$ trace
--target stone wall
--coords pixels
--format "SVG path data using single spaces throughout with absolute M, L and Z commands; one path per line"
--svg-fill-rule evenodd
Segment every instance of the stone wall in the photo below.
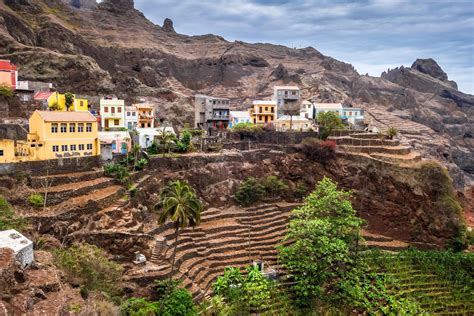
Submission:
M 319 133 L 315 132 L 289 132 L 267 131 L 263 131 L 265 132 L 248 134 L 246 133 L 229 133 L 229 139 L 233 141 L 243 141 L 255 143 L 259 143 L 284 144 L 299 144 L 304 138 L 311 137 L 319 137 Z
M 101 166 L 99 155 L 94 157 L 67 158 L 51 160 L 10 163 L 0 164 L 0 175 L 13 175 L 19 173 L 25 173 L 31 176 L 39 176 L 48 174 L 53 175 L 55 174 L 72 173 L 90 171 Z
M 0 139 L 8 139 L 21 140 L 25 140 L 27 139 L 28 127 L 27 125 L 13 124 L 0 124 Z

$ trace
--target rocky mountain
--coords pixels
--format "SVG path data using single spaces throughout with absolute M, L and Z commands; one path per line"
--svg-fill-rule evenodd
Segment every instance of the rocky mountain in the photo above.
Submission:
M 385 128 L 395 126 L 401 131 L 404 138 L 426 156 L 441 160 L 447 165 L 457 186 L 461 187 L 474 178 L 474 114 L 474 96 L 462 93 L 433 59 L 419 59 L 409 68 L 402 67 L 383 73 L 381 77 L 360 76 L 351 65 L 323 55 L 314 48 L 294 49 L 277 45 L 258 43 L 230 42 L 216 35 L 188 36 L 176 33 L 171 20 L 166 18 L 162 26 L 155 25 L 134 8 L 133 0 L 106 0 L 98 4 L 91 0 L 1 0 L 0 5 L 0 58 L 12 59 L 19 67 L 21 78 L 55 82 L 60 90 L 70 90 L 87 95 L 115 94 L 128 99 L 145 96 L 154 102 L 164 116 L 174 123 L 192 122 L 192 93 L 199 92 L 232 98 L 234 108 L 252 99 L 270 97 L 274 84 L 298 84 L 302 89 L 304 98 L 313 98 L 321 102 L 342 102 L 364 108 L 372 124 Z

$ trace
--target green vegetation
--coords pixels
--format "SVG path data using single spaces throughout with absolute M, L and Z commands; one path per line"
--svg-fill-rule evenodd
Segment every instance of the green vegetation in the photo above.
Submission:
M 30 194 L 28 198 L 28 202 L 31 206 L 36 207 L 43 207 L 44 205 L 44 200 L 43 196 L 37 193 L 32 193 L 34 194 Z
M 288 186 L 281 180 L 274 176 L 268 176 L 268 177 L 259 179 L 252 177 L 247 178 L 246 180 L 242 182 L 239 188 L 236 192 L 234 198 L 237 203 L 243 206 L 248 206 L 253 204 L 265 198 L 271 198 L 280 197 L 288 190 Z
M 183 131 L 181 134 L 181 138 L 179 140 L 175 141 L 176 145 L 176 151 L 180 153 L 185 153 L 189 151 L 191 151 L 192 147 L 191 141 L 192 139 L 192 135 L 191 133 L 187 131 Z
M 354 257 L 357 253 L 360 236 L 360 228 L 363 221 L 356 216 L 356 212 L 352 207 L 350 200 L 351 193 L 337 189 L 337 184 L 326 177 L 317 184 L 316 190 L 307 197 L 303 206 L 294 210 L 287 234 L 283 240 L 288 241 L 294 241 L 290 245 L 279 247 L 280 260 L 294 280 L 295 284 L 293 288 L 297 295 L 299 304 L 303 306 L 322 294 L 332 292 L 338 280 L 346 278 L 354 261 Z
M 19 231 L 23 230 L 26 226 L 26 221 L 21 217 L 17 216 L 11 206 L 4 197 L 0 196 L 0 231 L 12 229 Z
M 161 147 L 161 149 L 163 153 L 163 158 L 167 152 L 168 153 L 169 153 L 173 144 L 176 144 L 176 137 L 173 133 L 164 130 L 160 132 L 161 133 L 157 136 L 158 142 L 158 143 Z
M 312 160 L 314 160 L 323 163 L 334 158 L 335 154 L 336 142 L 329 140 L 323 141 L 316 138 L 309 137 L 302 140 L 300 147 L 305 156 Z
M 387 131 L 387 135 L 389 139 L 392 139 L 398 135 L 398 131 L 397 129 L 393 127 L 389 127 Z
M 190 294 L 187 290 L 179 287 L 181 281 L 164 281 L 162 282 L 156 282 L 155 293 L 158 298 L 156 301 L 152 301 L 142 298 L 131 298 L 125 301 L 121 306 L 122 315 L 139 316 L 152 315 L 169 316 L 178 316 L 176 315 L 190 316 L 197 315 L 197 311 Z
M 239 124 L 235 124 L 231 129 L 231 132 L 238 133 L 242 134 L 249 135 L 257 133 L 261 133 L 263 130 L 262 126 L 251 124 L 253 123 L 237 123 Z
M 81 284 L 81 292 L 85 297 L 90 292 L 94 291 L 107 293 L 109 295 L 115 295 L 118 291 L 118 282 L 121 276 L 122 270 L 120 265 L 109 260 L 104 252 L 99 248 L 94 245 L 85 244 L 73 244 L 70 248 L 58 249 L 54 253 L 57 265 L 64 271 L 70 283 Z
M 333 130 L 337 129 L 341 129 L 344 128 L 342 121 L 338 115 L 338 114 L 334 112 L 329 111 L 327 112 L 322 112 L 318 113 L 317 120 L 318 123 L 320 127 L 320 131 L 321 138 L 325 140 L 331 134 Z
M 14 94 L 14 92 L 11 87 L 6 84 L 2 83 L 1 85 L 0 83 L 0 96 L 7 97 L 7 98 L 11 98 Z
M 247 276 L 242 275 L 238 268 L 228 267 L 225 270 L 223 276 L 218 277 L 213 286 L 213 290 L 214 296 L 210 303 L 213 307 L 212 314 L 217 315 L 247 315 L 251 313 L 266 313 L 271 314 L 272 309 L 278 301 L 284 301 L 284 295 L 276 288 L 276 284 L 265 277 L 257 266 L 249 266 L 247 269 Z
M 438 162 L 424 162 L 421 166 L 421 181 L 424 185 L 424 191 L 431 199 L 432 204 L 431 206 L 436 214 L 441 214 L 448 218 L 462 218 L 462 208 L 456 198 L 453 187 L 452 181 L 446 168 L 442 167 Z M 454 250 L 459 251 L 466 249 L 469 243 L 466 230 L 464 223 L 459 221 L 452 221 L 449 228 L 456 232 L 456 235 L 451 242 L 451 246 Z
M 128 183 L 129 178 L 130 174 L 127 167 L 120 163 L 116 163 L 112 162 L 104 165 L 104 171 L 106 176 L 113 177 L 117 179 L 121 182 L 124 183 Z
M 70 92 L 66 92 L 65 95 L 65 107 L 68 112 L 73 104 L 74 100 L 74 94 L 73 94 Z
M 147 160 L 143 158 L 138 160 L 137 160 L 134 166 L 134 169 L 137 171 L 143 170 L 148 163 L 148 160 Z
M 194 227 L 200 223 L 201 213 L 203 209 L 203 205 L 194 189 L 185 181 L 176 180 L 169 183 L 161 190 L 159 202 L 155 205 L 155 209 L 162 211 L 157 222 L 161 225 L 168 221 L 174 222 L 175 230 L 175 238 L 174 249 L 172 259 L 172 270 L 170 274 L 170 281 L 173 276 L 175 265 L 176 248 L 178 244 L 179 230 L 186 227 Z

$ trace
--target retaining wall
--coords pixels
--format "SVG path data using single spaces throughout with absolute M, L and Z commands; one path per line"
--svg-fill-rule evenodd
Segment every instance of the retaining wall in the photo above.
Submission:
M 33 161 L 13 163 L 4 163 L 0 164 L 0 175 L 14 175 L 19 173 L 23 173 L 32 176 L 39 176 L 48 174 L 51 175 L 66 173 L 72 173 L 88 171 L 101 166 L 99 155 L 92 157 L 87 157 L 67 158 L 39 161 Z

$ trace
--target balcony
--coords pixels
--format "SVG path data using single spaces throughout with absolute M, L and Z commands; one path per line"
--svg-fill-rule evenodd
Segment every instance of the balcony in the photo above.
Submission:
M 213 115 L 211 118 L 211 120 L 228 120 L 230 119 L 229 116 L 230 115 Z
M 139 115 L 139 119 L 152 119 L 155 117 L 151 114 L 147 114 L 141 113 Z

